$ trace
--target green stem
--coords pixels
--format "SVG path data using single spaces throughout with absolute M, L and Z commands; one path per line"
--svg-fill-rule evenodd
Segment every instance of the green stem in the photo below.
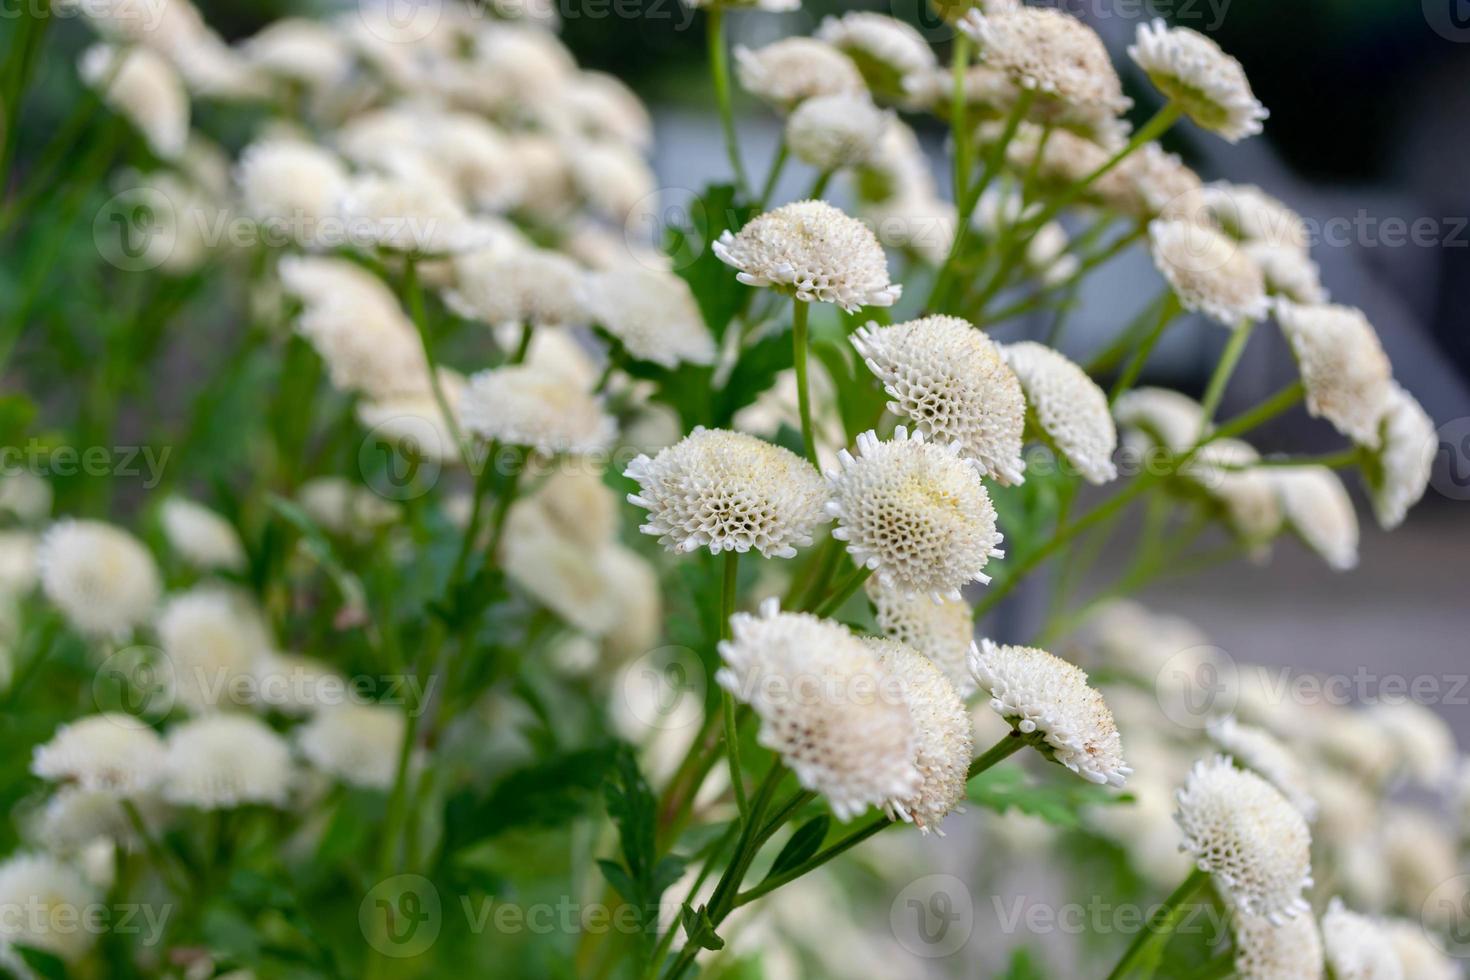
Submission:
M 1246 470 L 1260 467 L 1271 468 L 1313 466 L 1320 466 L 1332 469 L 1348 468 L 1357 465 L 1362 461 L 1364 453 L 1360 447 L 1353 446 L 1336 452 L 1316 455 L 1296 456 L 1265 457 L 1248 466 L 1225 467 L 1229 470 Z
M 733 114 L 729 71 L 724 38 L 723 9 L 718 6 L 710 7 L 707 14 L 707 51 L 727 150 L 737 186 L 743 195 L 747 192 L 747 181 L 739 149 Z
M 767 175 L 761 194 L 759 205 L 761 211 L 766 210 L 773 195 L 781 174 L 790 155 L 788 146 L 783 136 L 779 138 L 776 152 L 768 171 Z
M 1196 868 L 1152 916 L 1135 937 L 1119 962 L 1107 976 L 1107 980 L 1121 980 L 1138 965 L 1149 948 L 1159 941 L 1167 942 L 1168 937 L 1188 908 L 1188 900 L 1208 882 L 1208 874 Z
M 874 570 L 864 564 L 858 566 L 846 579 L 842 580 L 829 596 L 815 611 L 816 616 L 826 617 L 835 614 L 842 606 L 871 576 Z
M 1303 383 L 1299 380 L 1290 384 L 1257 406 L 1221 424 L 1211 435 L 1212 439 L 1230 438 L 1241 435 L 1262 425 L 1296 406 L 1304 398 L 1305 390 Z
M 1151 323 L 1155 322 L 1172 293 L 1167 289 L 1141 310 L 1105 349 L 1094 355 L 1084 366 L 1084 371 L 1095 378 L 1112 369 L 1126 357 L 1129 351 L 1133 350 Z
M 957 203 L 966 200 L 970 163 L 969 157 L 971 142 L 968 134 L 967 115 L 966 79 L 971 56 L 971 40 L 964 32 L 958 32 L 953 39 L 951 68 L 952 78 L 950 123 L 954 152 L 952 181 L 953 197 Z
M 492 441 L 489 445 L 486 456 L 482 463 L 473 488 L 471 510 L 455 561 L 450 574 L 450 581 L 457 581 L 462 575 L 479 533 L 481 519 L 484 503 L 494 478 L 494 462 L 498 453 L 498 442 Z
M 1253 321 L 1245 320 L 1233 331 L 1209 382 L 1201 402 L 1202 412 L 1202 424 L 1207 426 L 1212 422 L 1222 400 L 1229 381 L 1238 365 L 1254 326 Z
M 824 849 L 800 865 L 778 875 L 768 877 L 756 886 L 735 897 L 734 907 L 741 907 L 801 877 L 820 866 L 828 862 L 896 823 L 893 819 L 883 816 L 878 817 Z
M 741 818 L 748 821 L 750 817 L 750 811 L 746 796 L 740 759 L 738 730 L 733 695 L 727 690 L 721 691 L 723 729 L 731 783 Z M 738 569 L 740 553 L 732 550 L 725 553 L 720 609 L 720 638 L 727 641 L 732 635 L 730 621 L 735 609 L 738 592 Z
M 1132 388 L 1157 344 L 1181 311 L 1181 307 L 1176 296 L 1171 291 L 1166 296 L 1155 325 L 1139 347 L 1125 369 L 1120 375 L 1110 393 L 1109 404 L 1115 404 L 1122 395 Z
M 972 761 L 967 774 L 967 780 L 974 778 L 1027 746 L 1027 739 L 1020 733 L 1013 730 L 1002 738 L 983 754 Z
M 507 474 L 496 501 L 496 506 L 491 518 L 489 539 L 486 548 L 487 561 L 496 562 L 500 546 L 504 534 L 508 513 L 516 499 L 520 481 L 527 464 L 527 456 L 524 450 L 518 450 L 514 455 L 511 472 Z M 495 461 L 489 460 L 486 465 L 492 467 Z
M 517 365 L 524 363 L 528 355 L 534 332 L 534 325 L 529 322 L 522 325 L 519 340 L 516 349 L 507 363 Z
M 833 175 L 833 171 L 829 170 L 824 170 L 819 173 L 805 199 L 814 200 L 822 199 Z
M 130 825 L 142 843 L 146 852 L 155 865 L 158 873 L 165 885 L 179 900 L 188 900 L 191 893 L 187 880 L 181 880 L 176 863 L 166 851 L 150 831 L 135 802 L 129 798 L 121 798 L 119 802 Z
M 808 368 L 808 326 L 809 304 L 796 297 L 793 301 L 793 326 L 792 333 L 794 366 L 797 385 L 799 412 L 804 454 L 815 467 L 818 463 L 811 413 Z
M 435 402 L 445 421 L 446 426 L 467 469 L 473 472 L 473 459 L 442 385 L 434 352 L 434 345 L 426 315 L 423 294 L 418 275 L 416 256 L 409 252 L 404 258 L 404 287 L 411 316 L 419 335 L 429 376 L 430 386 Z

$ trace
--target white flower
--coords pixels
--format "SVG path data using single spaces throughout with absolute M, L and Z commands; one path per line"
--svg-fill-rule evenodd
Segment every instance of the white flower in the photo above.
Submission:
M 0 476 L 0 513 L 9 513 L 25 524 L 38 525 L 47 518 L 51 511 L 53 495 L 49 482 L 40 476 L 27 470 L 22 469 Z
M 446 295 L 446 301 L 465 317 L 480 320 L 493 326 L 507 323 L 555 326 L 577 325 L 586 321 L 588 314 L 584 303 L 583 270 L 571 258 L 546 249 L 512 247 L 479 251 L 460 256 L 455 261 L 456 289 Z
M 1126 110 L 1132 102 L 1122 94 L 1122 85 L 1100 36 L 1082 21 L 1058 10 L 1041 7 L 1018 7 L 1013 10 L 988 15 L 975 9 L 960 21 L 959 28 L 977 41 L 984 64 L 1006 72 L 1017 84 L 1078 107 L 1095 107 L 1115 114 Z
M 1249 544 L 1263 546 L 1279 532 L 1284 516 L 1276 485 L 1265 468 L 1257 466 L 1260 461 L 1259 453 L 1247 443 L 1232 439 L 1215 439 L 1201 447 L 1180 474 L 1197 484 L 1223 505 L 1229 525 Z
M 841 625 L 806 614 L 781 613 L 775 599 L 763 603 L 758 615 L 739 613 L 731 618 L 732 638 L 718 645 L 724 666 L 716 673 L 716 683 L 753 709 L 760 722 L 758 743 L 777 753 L 805 788 L 823 794 L 839 820 L 850 820 L 869 807 L 913 795 L 922 785 L 922 775 L 915 765 L 919 739 L 900 683 L 867 645 Z
M 1113 716 L 1101 694 L 1089 685 L 1085 671 L 1041 649 L 996 644 L 987 639 L 971 651 L 969 666 L 981 690 L 990 696 L 990 706 L 1018 732 L 1039 737 L 1040 747 L 1050 758 L 1093 783 L 1122 786 L 1132 770 L 1123 760 L 1121 740 Z
M 242 705 L 237 699 L 251 676 L 256 658 L 270 648 L 269 634 L 260 614 L 242 594 L 206 586 L 172 596 L 161 609 L 156 624 L 159 642 L 167 659 L 172 693 L 188 710 L 199 713 Z
M 78 630 L 92 634 L 121 633 L 147 619 L 158 601 L 161 579 L 152 556 L 136 538 L 120 528 L 98 521 L 67 519 L 52 525 L 42 537 L 36 558 L 44 593 Z
M 486 440 L 533 448 L 544 454 L 595 454 L 607 448 L 616 434 L 616 422 L 606 414 L 600 400 L 569 384 L 564 377 L 535 365 L 523 364 L 483 371 L 473 376 L 458 403 L 464 429 Z
M 175 551 L 190 564 L 197 568 L 208 570 L 218 569 L 238 571 L 244 568 L 246 557 L 243 545 L 233 525 L 217 513 L 197 503 L 178 496 L 170 496 L 160 508 L 160 520 L 165 536 Z
M 1184 163 L 1178 155 L 1164 151 L 1159 144 L 1150 142 L 1120 163 L 1119 168 L 1130 183 L 1137 201 L 1144 206 L 1138 217 L 1154 218 L 1162 215 L 1191 214 L 1199 200 L 1203 185 L 1200 176 Z
M 303 141 L 284 139 L 270 139 L 248 145 L 242 152 L 236 171 L 236 180 L 246 210 L 273 234 L 280 230 L 289 232 L 293 240 L 305 245 L 322 244 L 323 223 L 335 217 L 337 204 L 347 187 L 348 173 L 342 162 L 327 149 Z
M 1230 920 L 1234 943 L 1234 966 L 1240 980 L 1323 980 L 1323 951 L 1317 923 L 1311 914 L 1302 914 L 1278 924 L 1266 918 L 1236 910 Z
M 898 590 L 886 588 L 870 578 L 865 589 L 874 606 L 878 626 L 887 635 L 926 656 L 940 668 L 961 696 L 968 697 L 976 687 L 968 666 L 968 657 L 974 642 L 974 617 L 972 607 L 962 599 L 945 598 L 936 603 L 930 596 L 908 595 Z
M 1441 790 L 1448 783 L 1458 756 L 1457 742 L 1453 731 L 1444 719 L 1431 708 L 1412 700 L 1394 701 L 1383 700 L 1367 709 L 1367 718 L 1378 727 L 1381 734 L 1395 750 L 1398 758 L 1397 768 L 1421 787 L 1433 791 Z
M 316 477 L 303 483 L 297 493 L 297 501 L 310 518 L 329 533 L 367 539 L 399 518 L 401 513 L 398 505 L 379 496 L 366 487 L 354 484 L 341 477 Z
M 356 415 L 361 425 L 373 434 L 412 454 L 444 464 L 456 465 L 464 460 L 450 424 L 431 389 L 404 394 L 395 394 L 373 399 L 359 399 L 356 404 Z M 446 368 L 440 368 L 440 385 L 452 414 L 459 403 L 466 384 L 462 376 Z
M 1201 312 L 1232 330 L 1244 321 L 1254 322 L 1263 318 L 1269 310 L 1264 273 L 1239 243 L 1208 225 L 1184 219 L 1159 218 L 1149 224 L 1149 237 L 1155 266 L 1166 279 L 1184 309 Z
M 726 230 L 712 246 L 716 256 L 739 271 L 738 280 L 749 286 L 771 286 L 807 302 L 831 302 L 852 313 L 864 306 L 889 307 L 898 300 L 902 286 L 890 282 L 885 254 L 871 229 L 823 201 L 808 200 L 789 204 L 751 219 L 736 235 Z
M 1300 303 L 1319 304 L 1327 302 L 1328 294 L 1321 282 L 1319 268 L 1306 251 L 1291 246 L 1262 242 L 1246 242 L 1244 251 L 1262 271 L 1269 294 Z
M 1334 571 L 1345 571 L 1357 566 L 1359 529 L 1354 507 L 1341 481 L 1333 471 L 1320 466 L 1271 467 L 1266 471 L 1276 488 L 1288 523 L 1311 549 L 1319 554 Z
M 905 79 L 936 69 L 936 56 L 924 36 L 913 25 L 886 15 L 863 11 L 852 11 L 838 17 L 826 16 L 813 36 L 818 40 L 831 44 L 851 57 L 874 90 L 886 94 L 902 93 Z
M 892 120 L 891 114 L 877 108 L 865 93 L 836 93 L 811 97 L 803 101 L 787 118 L 785 129 L 786 143 L 795 157 L 821 171 L 829 172 L 866 163 L 874 154 L 885 130 Z
M 901 682 L 903 695 L 914 725 L 916 740 L 915 764 L 923 780 L 912 794 L 891 799 L 884 805 L 890 814 L 912 822 L 924 832 L 941 833 L 938 824 L 950 812 L 962 812 L 968 778 L 968 768 L 974 756 L 973 729 L 963 699 L 939 667 L 926 656 L 894 640 L 869 637 L 865 641 L 876 654 L 882 667 Z
M 848 56 L 823 41 L 801 37 L 787 37 L 755 50 L 739 45 L 733 49 L 736 73 L 741 85 L 758 98 L 787 112 L 805 99 L 818 95 L 865 92 L 865 84 L 856 66 Z
M 57 789 L 46 802 L 44 809 L 36 816 L 35 838 L 53 853 L 72 855 L 84 850 L 101 838 L 132 851 L 140 850 L 143 844 L 120 798 L 113 793 L 88 790 L 72 784 Z M 155 831 L 166 821 L 167 808 L 159 798 L 148 793 L 132 801 L 147 828 Z
M 672 369 L 683 363 L 706 365 L 713 363 L 716 353 L 715 342 L 707 327 L 694 294 L 684 279 L 671 273 L 650 270 L 627 263 L 620 267 L 588 275 L 584 282 L 584 302 L 593 319 L 619 340 L 633 357 Z
M 1275 318 L 1292 347 L 1300 369 L 1309 412 L 1315 417 L 1327 418 L 1342 434 L 1371 449 L 1378 447 L 1381 439 L 1380 424 L 1392 398 L 1392 368 L 1373 328 L 1361 310 L 1335 305 L 1306 306 L 1283 300 L 1276 303 Z
M 1463 974 L 1458 964 L 1452 960 L 1429 938 L 1424 925 L 1417 921 L 1401 919 L 1379 923 L 1379 927 L 1387 936 L 1401 964 L 1404 977 L 1410 980 L 1461 980 Z
M 175 160 L 183 154 L 189 133 L 190 106 L 188 96 L 177 73 L 167 60 L 150 48 L 137 46 L 124 49 L 98 44 L 87 49 L 80 58 L 79 70 L 84 82 L 95 88 L 105 87 L 103 95 L 109 105 L 129 119 L 143 135 L 153 151 L 164 160 Z
M 957 210 L 952 203 L 928 192 L 893 197 L 865 208 L 865 216 L 882 245 L 904 250 L 933 266 L 938 266 L 945 260 L 954 238 L 958 222 Z
M 329 707 L 317 713 L 295 733 L 296 741 L 307 761 L 320 770 L 355 786 L 385 790 L 393 785 L 405 724 L 405 712 L 397 706 L 345 703 Z
M 241 50 L 246 59 L 254 66 L 274 76 L 301 84 L 312 90 L 325 89 L 341 82 L 351 69 L 351 55 L 339 34 L 323 23 L 305 18 L 287 17 L 272 22 L 241 44 Z
M 648 511 L 648 522 L 639 529 L 658 538 L 664 546 L 675 553 L 707 548 L 713 553 L 756 550 L 766 557 L 791 558 L 799 547 L 810 546 L 814 529 L 825 521 L 826 483 L 810 463 L 788 450 L 747 434 L 697 427 L 687 438 L 650 458 L 642 454 L 631 462 L 624 475 L 640 484 L 638 493 L 629 496 L 628 501 Z
M 583 543 L 560 532 L 542 508 L 523 501 L 513 507 L 507 519 L 501 565 L 519 587 L 574 628 L 587 635 L 598 638 L 614 631 L 625 616 L 624 597 L 615 576 L 624 571 L 620 556 L 614 555 L 609 544 L 591 550 Z
M 1019 380 L 1028 405 L 1040 429 L 1062 455 L 1075 466 L 1090 483 L 1099 484 L 1115 479 L 1118 473 L 1111 457 L 1117 447 L 1117 434 L 1105 394 L 1080 367 L 1056 351 L 1040 343 L 1025 341 L 1000 346 L 1002 355 Z
M 787 12 L 800 9 L 800 0 L 685 0 L 693 10 L 708 7 L 750 8 L 770 12 Z
M 1237 60 L 1224 53 L 1213 40 L 1189 28 L 1167 26 L 1161 18 L 1139 26 L 1135 44 L 1128 49 L 1129 56 L 1147 73 L 1155 86 L 1202 127 L 1214 131 L 1230 142 L 1260 133 L 1268 112 L 1254 96 L 1243 68 Z
M 483 248 L 494 239 L 493 231 L 471 220 L 446 187 L 439 186 L 424 173 L 396 175 L 361 175 L 350 180 L 338 200 L 338 213 L 344 223 L 347 238 L 355 247 L 427 255 L 451 255 Z
M 582 71 L 561 88 L 559 95 L 558 113 L 570 116 L 582 129 L 582 135 L 595 139 L 624 144 L 637 149 L 647 149 L 653 142 L 653 123 L 649 111 L 634 91 L 617 76 L 597 71 Z
M 255 706 L 262 710 L 274 709 L 286 715 L 299 716 L 317 709 L 349 688 L 347 679 L 320 662 L 297 654 L 268 650 L 257 656 L 252 667 Z
M 1407 980 L 1392 940 L 1378 921 L 1347 909 L 1340 898 L 1334 897 L 1322 921 L 1322 930 L 1327 962 L 1334 980 Z M 1416 975 L 1412 980 L 1423 980 Z
M 124 796 L 137 796 L 151 789 L 162 773 L 164 762 L 162 739 L 146 724 L 133 716 L 117 713 L 105 713 L 85 717 L 59 727 L 50 741 L 34 748 L 31 771 L 41 778 L 75 785 L 85 790 Z
M 1144 432 L 1153 443 L 1175 453 L 1182 453 L 1194 446 L 1201 436 L 1203 423 L 1202 407 L 1196 400 L 1174 390 L 1152 387 L 1140 387 L 1129 390 L 1119 397 L 1112 407 L 1113 417 L 1119 426 Z
M 1309 905 L 1301 892 L 1312 884 L 1310 861 L 1310 835 L 1304 817 L 1275 787 L 1254 773 L 1236 768 L 1228 757 L 1218 756 L 1196 763 L 1179 794 L 1177 820 L 1184 836 L 1184 845 L 1200 869 L 1210 874 L 1223 898 L 1234 907 L 1276 922 L 1309 912 Z
M 1208 727 L 1209 736 L 1221 751 L 1234 758 L 1236 762 L 1266 779 L 1290 801 L 1309 822 L 1315 819 L 1318 806 L 1308 790 L 1307 774 L 1288 746 L 1264 729 L 1240 723 L 1231 715 L 1211 723 Z
M 18 530 L 0 530 L 0 607 L 8 600 L 26 595 L 34 588 L 38 580 L 37 554 L 38 538 L 33 532 Z
M 514 206 L 524 195 L 525 178 L 510 142 L 502 132 L 486 119 L 470 113 L 446 113 L 429 118 L 426 132 L 420 127 L 420 137 L 425 140 L 424 150 L 441 170 L 448 175 L 462 196 L 480 208 L 496 211 Z
M 1287 205 L 1254 185 L 1243 185 L 1220 181 L 1201 188 L 1200 201 L 1207 215 L 1232 236 L 1244 242 L 1278 246 L 1306 253 L 1310 243 L 1308 228 L 1303 218 Z
M 839 455 L 840 468 L 828 474 L 832 498 L 826 508 L 839 524 L 832 536 L 845 543 L 855 562 L 872 569 L 881 585 L 910 594 L 927 593 L 937 597 L 958 597 L 960 588 L 972 581 L 990 582 L 984 571 L 991 558 L 1003 557 L 995 510 L 984 485 L 979 463 L 961 458 L 959 445 L 928 443 L 921 432 L 910 435 L 905 426 L 898 426 L 891 441 L 881 443 L 873 431 L 858 436 L 856 457 L 845 449 Z
M 254 804 L 284 806 L 293 780 L 290 749 L 286 741 L 258 719 L 241 714 L 213 714 L 182 722 L 167 734 L 167 771 L 162 794 L 171 802 L 205 810 L 228 809 Z
M 1394 901 L 1397 906 L 1418 911 L 1427 922 L 1436 926 L 1453 925 L 1459 921 L 1458 902 L 1451 904 L 1435 901 L 1439 888 L 1459 875 L 1459 844 L 1450 824 L 1438 814 L 1422 807 L 1391 804 L 1380 809 L 1381 843 L 1381 860 L 1391 883 Z M 1467 897 L 1462 883 L 1456 883 L 1460 898 Z
M 664 627 L 664 609 L 657 569 L 639 553 L 612 541 L 597 553 L 597 562 L 613 597 L 617 614 L 611 627 L 601 637 L 610 656 L 620 660 L 644 653 L 656 645 Z
M 960 443 L 962 455 L 977 460 L 989 476 L 1004 484 L 1023 483 L 1024 462 L 1021 456 L 1026 407 L 1020 383 L 994 342 L 964 319 L 936 315 L 884 328 L 872 323 L 853 332 L 852 343 L 892 400 L 887 409 L 912 421 L 917 429 L 935 441 Z
M 25 945 L 52 954 L 69 963 L 78 961 L 88 953 L 97 938 L 97 930 L 84 928 L 91 908 L 103 898 L 77 869 L 48 855 L 18 853 L 0 863 L 0 907 L 7 912 L 0 920 L 0 948 L 8 952 L 11 945 Z

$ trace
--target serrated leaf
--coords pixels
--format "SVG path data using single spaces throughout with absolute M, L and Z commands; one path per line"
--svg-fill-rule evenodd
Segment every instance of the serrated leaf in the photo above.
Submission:
M 597 864 L 611 887 L 626 901 L 635 905 L 639 903 L 639 897 L 637 884 L 622 865 L 609 859 L 598 859 Z
M 604 746 L 557 754 L 505 775 L 486 794 L 478 795 L 467 789 L 450 798 L 445 807 L 444 854 L 449 857 L 466 847 L 513 829 L 528 827 L 553 827 L 566 824 L 592 807 L 609 765 L 608 751 Z
M 1013 809 L 1042 819 L 1058 827 L 1073 828 L 1079 825 L 1081 811 L 1090 806 L 1131 802 L 1132 797 L 1077 779 L 1031 783 L 1023 771 L 1015 768 L 995 768 L 983 773 L 968 783 L 968 798 L 978 805 L 1002 814 Z
M 817 853 L 826 837 L 830 826 L 830 817 L 824 813 L 810 819 L 796 830 L 776 857 L 766 877 L 770 878 L 797 867 Z

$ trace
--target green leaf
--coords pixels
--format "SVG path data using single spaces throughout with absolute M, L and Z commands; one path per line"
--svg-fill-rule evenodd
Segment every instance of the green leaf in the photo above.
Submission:
M 610 859 L 598 859 L 597 863 L 609 885 L 626 901 L 636 905 L 640 899 L 639 890 L 637 884 L 622 865 Z
M 637 912 L 643 937 L 649 941 L 657 930 L 658 905 L 664 891 L 683 874 L 684 860 L 674 855 L 656 859 L 657 800 L 640 771 L 631 747 L 621 743 L 615 751 L 613 766 L 604 789 L 609 816 L 617 827 L 623 864 L 605 860 L 597 862 L 607 880 Z
M 709 950 L 722 950 L 726 943 L 716 933 L 705 906 L 700 906 L 696 912 L 688 903 L 684 903 L 681 912 L 681 923 L 689 939 L 701 948 Z
M 66 980 L 69 975 L 64 961 L 52 953 L 25 945 L 17 945 L 12 948 L 35 974 L 48 980 Z
M 1023 947 L 1014 951 L 1006 971 L 998 980 L 1047 980 L 1047 975 L 1030 949 Z
M 994 768 L 983 773 L 969 782 L 969 799 L 976 804 L 999 813 L 1004 813 L 1012 809 L 1040 818 L 1058 827 L 1073 828 L 1079 826 L 1081 810 L 1089 806 L 1131 802 L 1131 797 L 1075 778 L 1037 783 L 1030 782 L 1024 772 L 1015 768 Z
M 596 747 L 556 754 L 505 776 L 481 797 L 467 789 L 450 798 L 445 807 L 444 854 L 449 857 L 466 847 L 513 829 L 562 826 L 589 810 L 605 777 L 609 763 L 607 747 Z
M 711 424 L 718 427 L 728 426 L 737 412 L 757 399 L 760 395 L 773 386 L 779 373 L 792 367 L 795 362 L 790 330 L 767 336 L 741 351 L 739 359 L 723 387 L 716 393 L 712 410 Z
M 678 274 L 688 282 L 699 305 L 706 324 L 717 341 L 721 340 L 731 320 L 746 305 L 751 289 L 737 281 L 736 270 L 722 262 L 714 253 L 712 244 L 725 230 L 738 230 L 757 213 L 756 207 L 737 201 L 735 187 L 729 183 L 708 186 L 690 205 L 689 221 L 682 226 L 671 228 L 666 248 L 675 261 Z
M 826 837 L 830 826 L 830 817 L 824 813 L 810 819 L 795 831 L 775 859 L 766 877 L 771 878 L 797 867 L 817 853 Z

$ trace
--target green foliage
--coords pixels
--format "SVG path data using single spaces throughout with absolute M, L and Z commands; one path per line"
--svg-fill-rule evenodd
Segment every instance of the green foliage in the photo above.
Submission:
M 1070 829 L 1080 827 L 1080 814 L 1089 806 L 1126 804 L 1132 801 L 1130 796 L 1072 777 L 1056 780 L 1033 780 L 1018 766 L 999 766 L 987 770 L 968 783 L 968 799 L 975 804 L 1002 814 L 1012 809 L 1022 813 L 1040 818 L 1056 826 Z
M 771 865 L 766 877 L 774 877 L 798 867 L 818 852 L 827 836 L 831 823 L 830 817 L 824 813 L 811 818 L 799 827 L 790 837 Z
M 612 764 L 604 789 L 608 815 L 617 828 L 622 864 L 604 858 L 597 863 L 607 881 L 638 913 L 642 936 L 650 943 L 658 925 L 658 906 L 663 894 L 683 873 L 685 861 L 676 855 L 658 856 L 656 847 L 657 831 L 657 800 L 639 769 L 633 750 L 625 744 L 618 744 L 612 754 Z

